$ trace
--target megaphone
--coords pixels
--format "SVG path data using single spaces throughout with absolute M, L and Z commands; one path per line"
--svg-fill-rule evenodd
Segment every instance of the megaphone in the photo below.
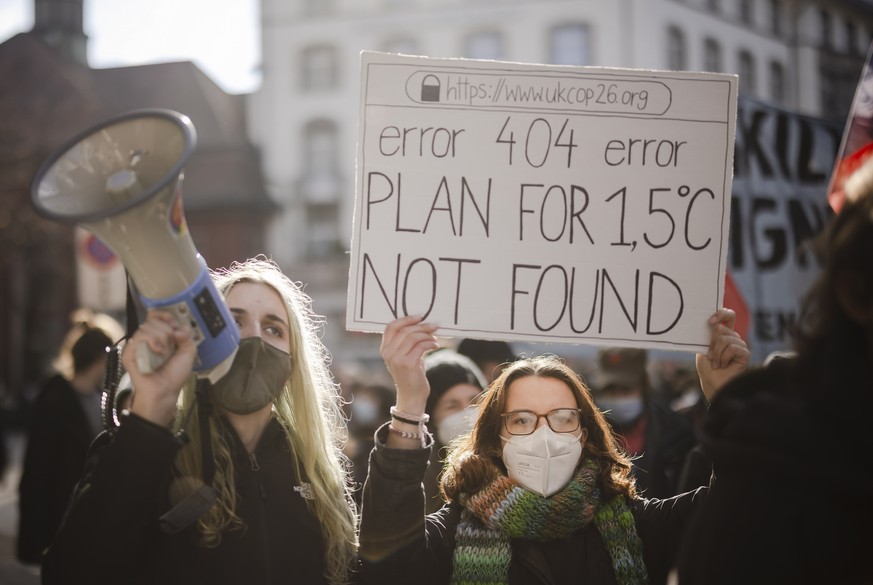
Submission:
M 215 381 L 227 372 L 239 345 L 239 330 L 222 297 L 214 286 L 205 262 L 194 246 L 185 221 L 181 195 L 182 169 L 196 147 L 196 132 L 189 118 L 172 110 L 148 109 L 130 112 L 107 119 L 75 136 L 53 153 L 38 170 L 31 192 L 33 206 L 40 215 L 53 220 L 81 225 L 99 237 L 122 260 L 143 307 L 168 310 L 181 322 L 190 323 L 197 348 L 197 357 L 194 368 L 198 375 Z M 150 352 L 145 344 L 140 344 L 136 363 L 142 372 L 158 369 L 162 360 Z

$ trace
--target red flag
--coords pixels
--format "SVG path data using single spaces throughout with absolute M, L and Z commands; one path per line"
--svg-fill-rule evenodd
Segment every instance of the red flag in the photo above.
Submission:
M 856 89 L 848 120 L 844 131 L 840 148 L 827 191 L 828 202 L 835 212 L 839 213 L 845 198 L 843 190 L 844 183 L 873 153 L 873 69 L 870 64 L 873 57 L 873 43 L 871 43 L 866 62 Z
M 736 314 L 735 330 L 748 345 L 749 337 L 750 317 L 748 308 L 742 295 L 731 277 L 730 272 L 726 271 L 725 277 L 724 304 L 725 308 L 733 310 Z

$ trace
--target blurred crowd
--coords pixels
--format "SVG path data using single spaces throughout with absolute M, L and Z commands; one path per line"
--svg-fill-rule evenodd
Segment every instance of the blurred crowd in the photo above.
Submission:
M 698 434 L 707 405 L 691 355 L 677 352 L 671 358 L 651 359 L 647 350 L 633 348 L 601 348 L 587 358 L 557 355 L 572 366 L 589 385 L 599 408 L 604 411 L 623 448 L 632 456 L 638 489 L 647 497 L 666 498 L 708 483 L 712 466 L 699 447 Z M 438 490 L 438 478 L 450 441 L 472 430 L 475 418 L 477 399 L 504 366 L 528 354 L 514 351 L 512 344 L 502 341 L 465 338 L 459 340 L 445 339 L 442 347 L 429 355 L 426 361 L 427 375 L 431 390 L 426 409 L 436 444 L 425 479 L 429 513 L 444 504 Z M 389 410 L 395 399 L 391 378 L 386 370 L 366 371 L 355 365 L 348 365 L 339 360 L 334 368 L 344 393 L 349 435 L 345 453 L 352 461 L 357 496 L 366 478 L 369 454 L 374 445 L 373 432 L 390 419 Z M 555 353 L 547 345 L 542 353 Z

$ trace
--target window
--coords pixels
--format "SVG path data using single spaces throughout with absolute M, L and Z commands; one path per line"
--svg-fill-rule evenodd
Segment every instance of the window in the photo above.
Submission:
M 552 28 L 550 36 L 550 63 L 562 65 L 588 65 L 591 61 L 589 43 L 589 27 L 584 24 L 562 24 Z
M 313 120 L 304 129 L 304 155 L 305 167 L 302 185 L 302 192 L 305 199 L 310 202 L 335 202 L 339 196 L 338 190 L 337 159 L 338 143 L 336 126 L 331 120 Z
M 776 61 L 771 61 L 770 66 L 769 80 L 770 86 L 770 98 L 776 103 L 783 104 L 786 96 L 785 79 L 785 74 L 783 65 Z
M 704 43 L 704 70 L 710 72 L 722 72 L 722 53 L 721 48 L 718 42 L 711 38 L 707 38 Z
M 503 40 L 499 32 L 488 31 L 471 34 L 466 37 L 464 43 L 464 56 L 469 58 L 480 59 L 488 59 L 495 60 L 503 58 Z
M 331 120 L 313 120 L 307 124 L 305 131 L 305 158 L 308 172 L 314 174 L 324 174 L 333 173 L 336 167 L 337 133 L 335 125 Z
M 338 76 L 336 50 L 330 46 L 317 46 L 304 49 L 302 63 L 302 87 L 307 90 L 314 91 L 331 89 L 335 87 Z
M 783 13 L 782 0 L 770 0 L 770 31 L 777 37 L 782 35 L 783 29 Z
M 739 17 L 740 21 L 744 24 L 750 25 L 754 24 L 753 4 L 752 0 L 739 0 Z
M 678 27 L 672 26 L 668 29 L 667 40 L 667 59 L 668 69 L 677 71 L 686 69 L 686 61 L 685 38 L 683 33 Z
M 848 55 L 858 55 L 858 46 L 857 29 L 854 23 L 847 21 L 845 25 L 846 47 Z
M 822 49 L 832 49 L 831 16 L 827 11 L 821 10 L 819 14 L 820 38 Z
M 336 125 L 332 120 L 318 119 L 307 124 L 304 130 L 304 157 L 305 169 L 300 185 L 301 194 L 304 201 L 306 221 L 306 238 L 307 254 L 314 258 L 324 258 L 338 253 L 340 182 L 338 171 L 338 134 Z
M 307 255 L 311 258 L 326 258 L 340 254 L 342 249 L 339 239 L 339 213 L 337 204 L 306 204 L 306 239 Z
M 750 94 L 756 94 L 756 79 L 755 62 L 753 56 L 748 51 L 742 51 L 739 55 L 739 75 L 740 91 Z

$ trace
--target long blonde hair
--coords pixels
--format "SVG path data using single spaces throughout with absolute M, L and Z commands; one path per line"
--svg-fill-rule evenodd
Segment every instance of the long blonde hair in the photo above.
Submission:
M 325 575 L 331 584 L 347 583 L 357 552 L 356 513 L 349 476 L 350 466 L 341 449 L 347 434 L 338 387 L 329 371 L 330 356 L 317 333 L 324 320 L 312 312 L 310 298 L 271 261 L 257 257 L 213 273 L 216 287 L 226 296 L 234 285 L 240 282 L 262 283 L 273 288 L 284 301 L 289 319 L 293 371 L 283 391 L 273 404 L 273 414 L 283 426 L 300 477 L 312 483 L 313 499 L 306 499 L 323 530 Z M 205 546 L 215 546 L 221 541 L 221 531 L 244 527 L 236 512 L 237 497 L 230 446 L 219 431 L 217 421 L 210 425 L 216 470 L 213 486 L 218 494 L 218 502 L 197 522 Z M 197 420 L 194 384 L 188 384 L 182 391 L 176 421 L 177 429 L 187 417 L 187 430 L 192 442 L 179 453 L 176 462 L 181 477 L 202 478 L 200 455 L 201 434 Z

